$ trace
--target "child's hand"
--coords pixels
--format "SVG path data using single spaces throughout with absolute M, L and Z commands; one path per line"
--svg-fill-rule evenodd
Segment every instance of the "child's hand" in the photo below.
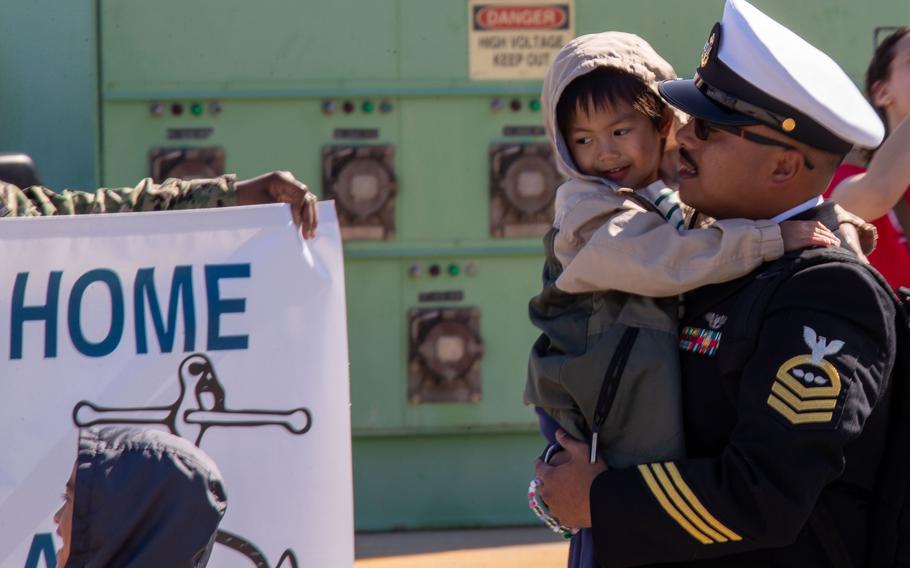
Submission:
M 785 251 L 791 251 L 811 247 L 826 247 L 831 246 L 836 247 L 840 246 L 840 240 L 826 227 L 818 221 L 785 221 L 780 224 L 780 229 Z

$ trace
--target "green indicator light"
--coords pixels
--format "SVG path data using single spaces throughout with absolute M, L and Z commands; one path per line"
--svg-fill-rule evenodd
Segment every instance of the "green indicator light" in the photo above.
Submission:
M 191 113 L 195 116 L 199 116 L 203 114 L 204 108 L 202 104 L 200 103 L 193 103 L 191 106 Z
M 362 105 L 362 109 L 364 113 L 371 113 L 375 110 L 375 106 L 373 102 L 368 100 L 369 101 L 364 101 Z
M 457 276 L 460 274 L 461 270 L 460 266 L 454 263 L 449 265 L 447 269 L 449 274 L 452 276 Z
M 533 111 L 539 111 L 541 107 L 541 104 L 539 100 L 533 99 L 535 100 L 531 100 L 529 104 L 529 108 Z

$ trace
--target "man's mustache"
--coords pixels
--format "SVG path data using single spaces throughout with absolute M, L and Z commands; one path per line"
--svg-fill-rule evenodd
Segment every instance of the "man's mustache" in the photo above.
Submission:
M 698 170 L 698 166 L 694 159 L 685 148 L 681 146 L 679 149 L 679 154 L 681 159 L 688 163 L 691 168 L 697 171 Z

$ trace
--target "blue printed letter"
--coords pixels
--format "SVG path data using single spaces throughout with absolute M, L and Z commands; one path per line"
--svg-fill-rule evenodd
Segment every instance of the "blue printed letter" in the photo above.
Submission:
M 229 278 L 249 278 L 251 273 L 250 264 L 234 264 L 230 265 L 205 265 L 206 290 L 208 309 L 208 327 L 207 350 L 219 350 L 248 349 L 248 335 L 220 336 L 220 318 L 223 313 L 245 313 L 245 298 L 221 299 L 219 289 L 219 280 Z
M 51 533 L 40 533 L 34 535 L 28 555 L 25 564 L 25 568 L 38 568 L 41 557 L 44 557 L 45 568 L 52 568 L 56 566 L 57 562 L 53 539 Z
M 178 293 L 182 302 L 184 331 L 184 351 L 188 352 L 195 349 L 195 314 L 191 272 L 191 266 L 177 266 L 174 270 L 170 292 L 166 325 L 163 320 L 153 277 L 154 268 L 144 268 L 137 271 L 134 289 L 134 305 L 137 353 L 148 353 L 145 320 L 145 307 L 144 298 L 148 297 L 148 303 L 161 353 L 172 352 L 175 339 Z
M 115 273 L 108 269 L 95 269 L 84 274 L 75 282 L 70 296 L 68 308 L 68 322 L 71 339 L 74 346 L 80 353 L 90 357 L 101 357 L 110 354 L 119 344 L 124 328 L 124 303 L 122 287 L 119 279 Z M 81 312 L 83 295 L 88 286 L 96 282 L 104 283 L 108 288 L 111 298 L 111 324 L 107 336 L 98 343 L 92 343 L 85 338 L 81 328 Z
M 18 273 L 14 285 L 11 308 L 11 326 L 10 355 L 11 359 L 21 359 L 23 347 L 23 332 L 24 322 L 29 320 L 44 321 L 45 325 L 44 358 L 55 358 L 57 354 L 57 324 L 58 298 L 62 271 L 52 271 L 49 276 L 46 297 L 46 304 L 42 306 L 25 306 L 25 290 L 29 273 Z

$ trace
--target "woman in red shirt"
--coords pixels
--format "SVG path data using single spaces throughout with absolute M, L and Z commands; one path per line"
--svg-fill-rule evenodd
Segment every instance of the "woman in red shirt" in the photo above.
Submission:
M 843 163 L 837 170 L 825 195 L 849 211 L 873 223 L 878 229 L 878 242 L 876 250 L 869 256 L 870 263 L 876 267 L 894 288 L 902 286 L 910 287 L 910 253 L 905 236 L 891 210 L 898 202 L 897 209 L 910 207 L 910 122 L 907 118 L 910 114 L 910 27 L 904 27 L 884 39 L 876 49 L 866 75 L 866 94 L 886 124 L 888 136 L 866 167 Z

